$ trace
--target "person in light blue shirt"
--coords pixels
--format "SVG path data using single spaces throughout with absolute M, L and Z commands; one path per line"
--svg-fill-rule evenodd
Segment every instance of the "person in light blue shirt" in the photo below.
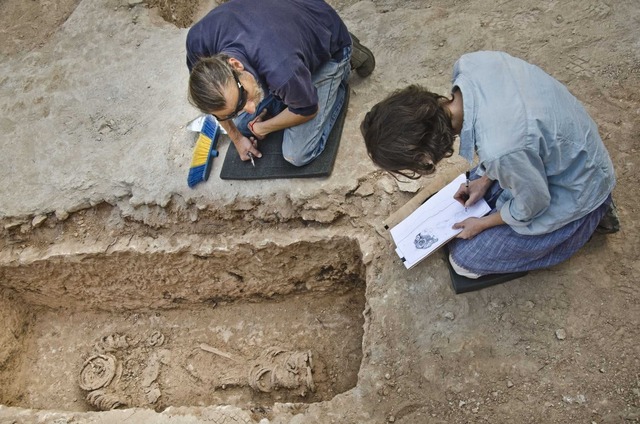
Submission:
M 471 163 L 477 154 L 478 164 L 472 171 L 469 187 L 462 185 L 454 197 L 467 207 L 484 197 L 493 208 L 491 213 L 481 218 L 470 218 L 454 225 L 462 231 L 448 244 L 450 264 L 458 274 L 471 278 L 487 275 L 527 271 L 552 266 L 569 258 L 588 241 L 595 231 L 614 232 L 619 229 L 611 196 L 615 181 L 613 165 L 595 124 L 579 101 L 559 82 L 536 66 L 502 52 L 481 51 L 464 55 L 454 65 L 451 98 L 440 96 L 416 85 L 397 91 L 373 107 L 362 122 L 361 129 L 369 155 L 378 166 L 391 172 L 411 177 L 432 173 L 440 160 L 453 154 L 454 136 L 460 136 L 460 154 Z

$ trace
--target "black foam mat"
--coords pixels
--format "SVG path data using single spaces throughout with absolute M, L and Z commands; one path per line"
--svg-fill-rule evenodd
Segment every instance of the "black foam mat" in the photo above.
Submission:
M 450 263 L 448 249 L 444 249 L 445 254 L 444 261 L 446 262 L 450 276 L 452 288 L 456 294 L 467 293 L 510 281 L 524 276 L 528 274 L 526 271 L 522 272 L 495 274 L 490 274 L 482 276 L 476 279 L 472 279 L 467 277 L 462 276 L 455 272 Z
M 262 154 L 261 158 L 255 158 L 255 167 L 252 166 L 251 161 L 241 161 L 233 142 L 229 145 L 220 174 L 220 179 L 241 180 L 287 178 L 298 178 L 325 177 L 330 175 L 333 169 L 341 137 L 349 101 L 349 89 L 347 85 L 344 104 L 328 138 L 324 150 L 317 158 L 307 165 L 297 167 L 289 163 L 283 158 L 282 149 L 283 131 L 272 133 L 259 142 L 258 148 Z

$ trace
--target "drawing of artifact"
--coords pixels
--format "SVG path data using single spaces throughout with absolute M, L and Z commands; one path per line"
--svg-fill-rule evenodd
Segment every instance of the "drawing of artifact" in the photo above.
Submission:
M 426 233 L 418 233 L 414 241 L 414 244 L 417 249 L 427 249 L 431 247 L 435 243 L 439 240 L 434 234 Z

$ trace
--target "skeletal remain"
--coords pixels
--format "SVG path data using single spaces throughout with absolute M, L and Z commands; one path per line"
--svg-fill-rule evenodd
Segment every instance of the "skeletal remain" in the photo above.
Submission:
M 105 353 L 112 352 L 122 349 L 125 349 L 131 346 L 135 346 L 137 343 L 130 340 L 127 336 L 115 333 L 110 335 L 102 337 L 99 342 L 96 343 L 95 348 L 96 351 Z
M 109 385 L 116 373 L 116 358 L 111 355 L 105 355 L 100 354 L 92 356 L 85 361 L 81 370 L 79 380 L 79 385 L 83 390 L 92 391 Z
M 290 351 L 279 347 L 269 347 L 255 359 L 248 361 L 243 361 L 228 353 L 203 343 L 199 348 L 239 363 L 244 362 L 250 366 L 247 372 L 247 382 L 242 382 L 237 379 L 218 382 L 217 387 L 225 388 L 229 385 L 236 385 L 241 386 L 247 384 L 254 390 L 267 393 L 277 389 L 300 390 L 300 396 L 305 396 L 308 391 L 315 392 L 315 386 L 312 374 L 313 361 L 311 352 Z
M 85 361 L 80 372 L 79 381 L 80 388 L 89 392 L 86 399 L 89 404 L 100 410 L 108 410 L 129 405 L 128 399 L 136 403 L 136 395 L 131 393 L 131 387 L 138 387 L 143 391 L 145 398 L 149 404 L 155 404 L 161 395 L 160 387 L 156 381 L 160 373 L 161 366 L 167 355 L 165 350 L 151 352 L 147 360 L 147 365 L 141 371 L 137 371 L 141 364 L 137 358 L 130 362 L 132 350 L 138 347 L 142 348 L 142 352 L 138 351 L 137 355 L 143 354 L 148 350 L 147 346 L 154 347 L 161 346 L 165 341 L 165 336 L 156 330 L 146 340 L 146 344 L 140 344 L 140 339 L 132 339 L 127 336 L 116 333 L 102 337 L 94 346 L 94 354 Z M 125 372 L 123 384 L 123 368 Z M 133 380 L 133 386 L 129 386 Z M 134 364 L 133 370 L 130 365 Z
M 91 392 L 87 396 L 87 402 L 99 410 L 106 411 L 110 410 L 125 406 L 127 405 L 114 395 L 108 394 L 103 390 L 96 390 Z
M 290 389 L 301 389 L 300 395 L 305 396 L 307 389 L 315 392 L 315 386 L 312 375 L 312 355 L 310 351 L 302 352 L 290 351 L 276 347 L 270 347 L 264 351 L 261 355 L 252 362 L 248 375 L 249 384 L 255 391 L 270 392 L 279 388 Z
M 151 334 L 147 340 L 148 345 L 157 347 L 162 345 L 164 343 L 165 337 L 163 334 L 158 331 L 155 331 L 155 332 Z
M 222 351 L 207 344 L 203 343 L 201 345 L 200 343 L 200 348 L 205 351 L 218 355 L 236 362 L 241 362 L 240 360 L 227 353 Z

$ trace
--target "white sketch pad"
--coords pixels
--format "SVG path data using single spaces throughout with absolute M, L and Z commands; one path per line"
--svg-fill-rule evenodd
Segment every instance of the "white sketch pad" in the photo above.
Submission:
M 461 184 L 465 184 L 466 176 L 462 174 L 431 197 L 411 214 L 390 230 L 393 239 L 396 246 L 396 253 L 404 260 L 404 264 L 407 269 L 412 267 L 442 246 L 462 230 L 451 228 L 455 223 L 460 222 L 470 217 L 482 217 L 491 210 L 488 204 L 482 199 L 466 210 L 460 203 L 453 198 Z

